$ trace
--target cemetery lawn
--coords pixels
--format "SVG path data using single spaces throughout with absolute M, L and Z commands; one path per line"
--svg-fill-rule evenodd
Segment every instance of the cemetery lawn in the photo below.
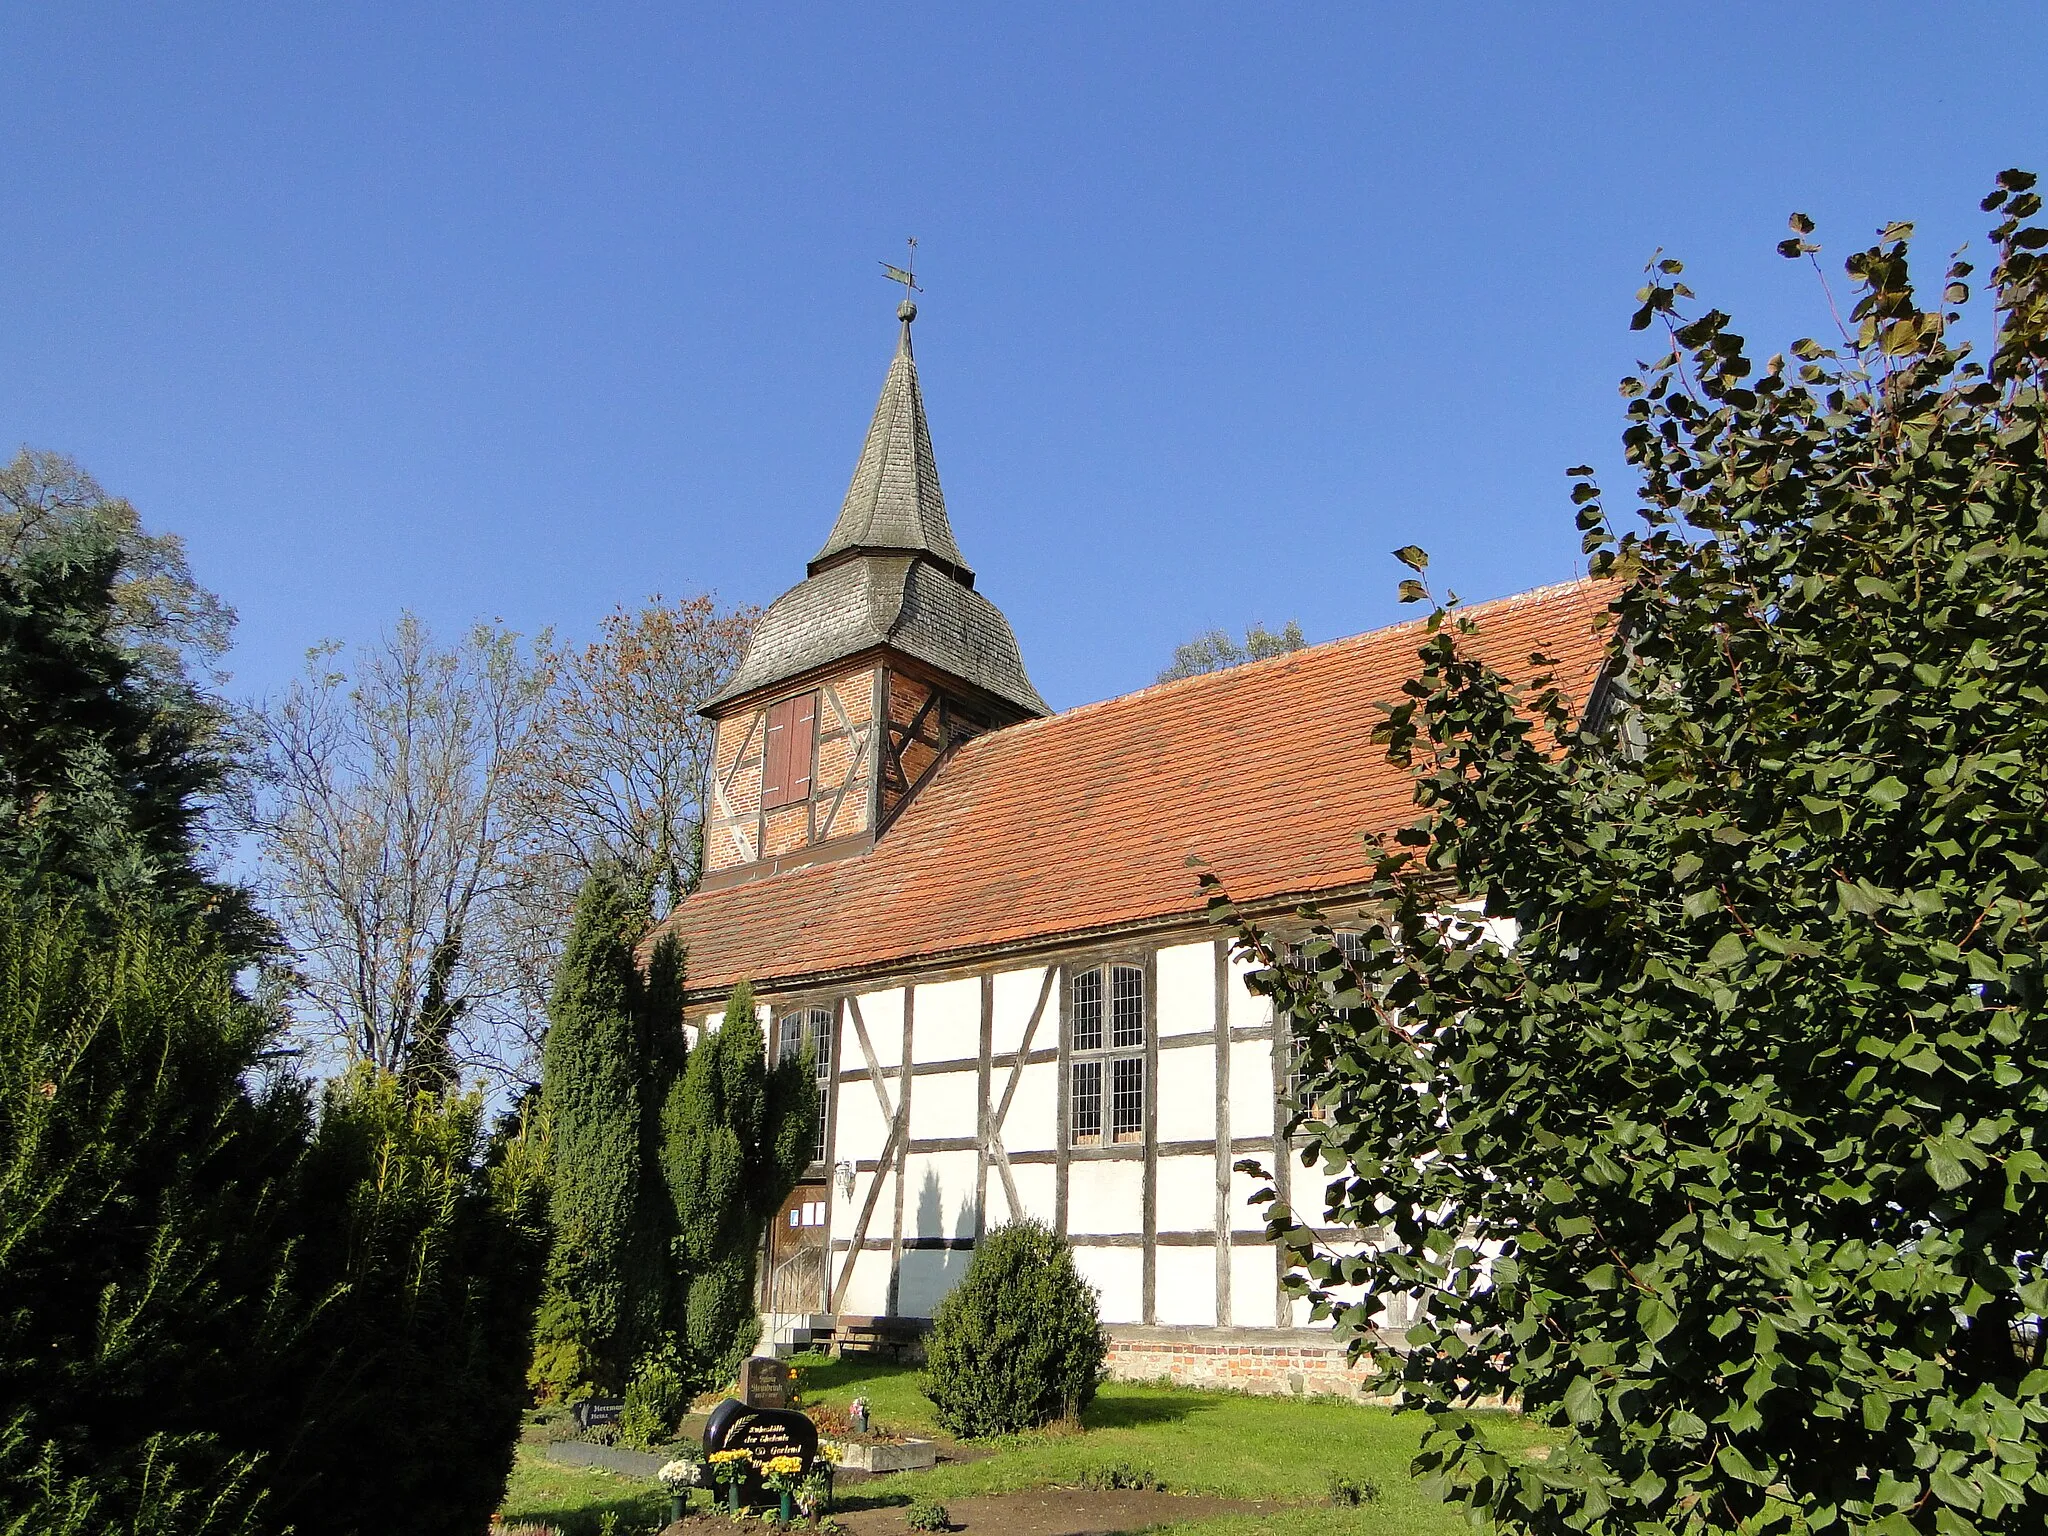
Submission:
M 1419 1417 L 1396 1416 L 1386 1408 L 1337 1400 L 1264 1397 L 1115 1382 L 1105 1384 L 1084 1416 L 1085 1434 L 1029 1434 L 967 1449 L 973 1459 L 842 1487 L 841 1508 L 851 1510 L 924 1497 L 941 1500 L 1083 1484 L 1089 1473 L 1120 1463 L 1176 1492 L 1294 1505 L 1259 1515 L 1216 1517 L 1170 1527 L 1191 1536 L 1247 1536 L 1260 1531 L 1285 1536 L 1450 1536 L 1467 1528 L 1456 1511 L 1422 1496 L 1407 1469 L 1420 1436 Z M 505 1519 L 543 1519 L 572 1533 L 597 1530 L 598 1510 L 617 1507 L 619 1536 L 652 1531 L 662 1504 L 657 1489 L 607 1475 L 554 1468 L 524 1447 L 504 1511 Z M 856 1394 L 867 1397 L 873 1420 L 888 1430 L 916 1435 L 938 1433 L 912 1367 L 798 1355 L 805 1404 L 844 1409 Z M 1551 1436 L 1516 1414 L 1485 1415 L 1493 1442 L 1513 1459 L 1542 1453 Z M 1327 1498 L 1333 1474 L 1377 1486 L 1377 1497 L 1355 1508 L 1332 1507 Z M 586 1507 L 568 1502 L 579 1491 L 590 1501 Z
M 562 1466 L 543 1459 L 534 1447 L 521 1444 L 500 1514 L 507 1523 L 528 1522 L 549 1525 L 569 1536 L 596 1536 L 607 1513 L 615 1517 L 617 1536 L 644 1536 L 666 1524 L 669 1498 L 660 1487 L 588 1468 Z

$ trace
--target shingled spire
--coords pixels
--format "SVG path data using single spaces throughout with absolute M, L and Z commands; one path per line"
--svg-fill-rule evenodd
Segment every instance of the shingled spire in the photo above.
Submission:
M 715 718 L 739 701 L 762 695 L 847 658 L 872 652 L 908 657 L 954 685 L 962 701 L 982 700 L 995 720 L 1050 714 L 1026 673 L 1014 635 L 1000 611 L 974 588 L 975 577 L 954 539 L 941 490 L 910 342 L 916 307 L 907 297 L 898 310 L 901 332 L 848 492 L 825 545 L 808 565 L 807 579 L 778 598 L 758 621 L 747 653 L 733 679 L 704 709 Z
M 911 329 L 918 310 L 907 297 L 898 309 L 901 332 L 854 475 L 837 519 L 821 551 L 809 562 L 808 573 L 814 576 L 855 553 L 921 554 L 971 588 L 975 582 L 951 531 L 938 476 L 912 349 Z

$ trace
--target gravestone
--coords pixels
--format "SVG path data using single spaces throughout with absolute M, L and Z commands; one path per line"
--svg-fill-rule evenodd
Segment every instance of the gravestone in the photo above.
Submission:
M 796 1456 L 802 1462 L 802 1473 L 807 1476 L 817 1462 L 819 1439 L 815 1424 L 802 1413 L 780 1408 L 754 1407 L 729 1397 L 712 1410 L 704 1429 L 705 1456 L 724 1450 L 746 1450 L 757 1464 L 782 1455 Z M 742 1484 L 741 1499 L 750 1505 L 765 1502 L 765 1488 L 758 1475 L 749 1475 Z
M 773 1357 L 752 1356 L 743 1363 L 739 1374 L 738 1395 L 740 1403 L 752 1408 L 785 1410 L 791 1406 L 792 1373 L 789 1367 Z
M 579 1427 L 586 1431 L 597 1426 L 615 1424 L 621 1416 L 624 1404 L 622 1400 L 591 1398 L 578 1401 L 572 1410 Z

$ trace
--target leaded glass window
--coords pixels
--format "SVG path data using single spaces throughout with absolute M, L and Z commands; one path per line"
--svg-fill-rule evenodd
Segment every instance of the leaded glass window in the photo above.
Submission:
M 1109 965 L 1076 972 L 1071 979 L 1069 1101 L 1070 1140 L 1077 1146 L 1136 1143 L 1143 1140 L 1147 1086 L 1145 970 L 1138 965 Z

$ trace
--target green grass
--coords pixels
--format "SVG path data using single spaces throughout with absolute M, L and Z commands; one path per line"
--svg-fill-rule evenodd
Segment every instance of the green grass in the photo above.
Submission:
M 563 1467 L 542 1459 L 535 1448 L 521 1445 L 501 1513 L 505 1521 L 543 1523 L 563 1531 L 566 1536 L 596 1536 L 607 1512 L 615 1516 L 618 1536 L 641 1536 L 667 1523 L 668 1495 L 656 1485 L 624 1478 L 596 1469 Z
M 1264 1397 L 1107 1382 L 1084 1415 L 1085 1434 L 1029 1434 L 994 1443 L 992 1456 L 865 1484 L 847 1503 L 902 1503 L 919 1496 L 944 1500 L 1081 1483 L 1088 1472 L 1117 1461 L 1151 1474 L 1172 1491 L 1299 1503 L 1296 1508 L 1265 1515 L 1200 1521 L 1174 1528 L 1191 1536 L 1251 1536 L 1255 1532 L 1292 1536 L 1445 1536 L 1465 1528 L 1460 1514 L 1421 1495 L 1407 1470 L 1420 1437 L 1420 1419 L 1341 1400 Z M 854 1395 L 866 1395 L 874 1422 L 898 1433 L 937 1432 L 913 1368 L 800 1355 L 806 1403 L 844 1410 Z M 505 1516 L 563 1524 L 581 1509 L 567 1498 L 580 1489 L 590 1498 L 589 1532 L 601 1507 L 618 1507 L 620 1536 L 651 1530 L 663 1505 L 655 1489 L 633 1504 L 635 1485 L 603 1474 L 560 1470 L 522 1459 Z M 1512 1413 L 1485 1415 L 1493 1442 L 1513 1455 L 1547 1442 L 1544 1432 Z M 1377 1484 L 1380 1497 L 1354 1509 L 1331 1508 L 1325 1497 L 1333 1473 Z
M 979 1461 L 950 1464 L 869 1487 L 896 1499 L 918 1496 L 946 1499 L 1080 1483 L 1087 1472 L 1119 1460 L 1152 1475 L 1174 1492 L 1315 1503 L 1297 1512 L 1191 1523 L 1182 1529 L 1217 1535 L 1242 1532 L 1447 1533 L 1465 1528 L 1460 1514 L 1420 1495 L 1408 1470 L 1420 1439 L 1421 1420 L 1380 1407 L 1333 1399 L 1268 1397 L 1111 1382 L 1104 1385 L 1084 1415 L 1085 1434 L 1035 1434 L 998 1441 L 998 1454 Z M 936 1429 L 913 1369 L 801 1356 L 806 1400 L 842 1409 L 855 1393 L 865 1393 L 874 1419 L 885 1427 L 916 1432 Z M 1547 1436 L 1519 1416 L 1503 1412 L 1484 1416 L 1495 1444 L 1517 1453 L 1546 1442 Z M 1335 1509 L 1324 1502 L 1332 1474 L 1372 1481 L 1381 1490 L 1377 1500 L 1354 1509 Z

